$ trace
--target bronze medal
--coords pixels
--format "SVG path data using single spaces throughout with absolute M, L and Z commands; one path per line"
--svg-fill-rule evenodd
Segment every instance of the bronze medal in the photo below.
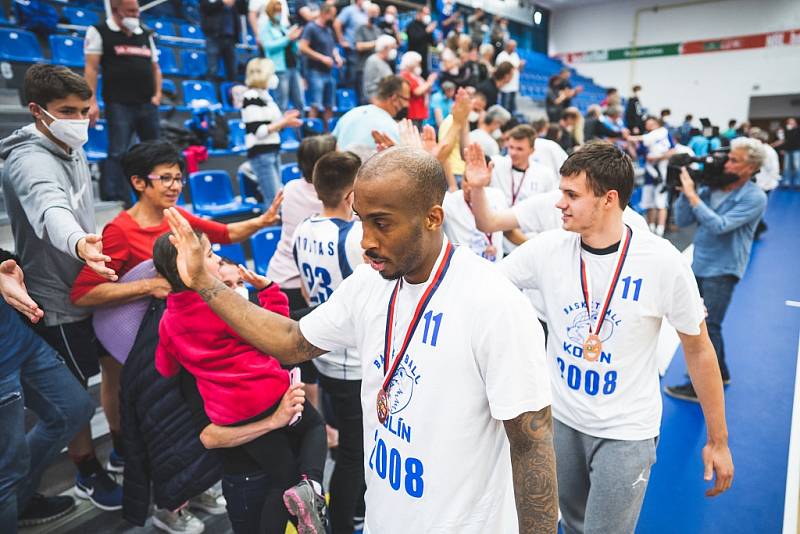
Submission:
M 377 415 L 379 420 L 381 424 L 385 424 L 386 420 L 388 419 L 389 413 L 389 403 L 388 394 L 385 389 L 381 388 L 378 393 L 376 401 Z
M 583 345 L 583 355 L 584 359 L 590 362 L 594 362 L 598 360 L 602 351 L 602 342 L 597 334 L 590 334 L 586 339 Z

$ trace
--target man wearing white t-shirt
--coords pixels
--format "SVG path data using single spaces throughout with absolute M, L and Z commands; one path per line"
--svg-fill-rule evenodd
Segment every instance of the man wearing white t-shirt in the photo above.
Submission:
M 471 202 L 469 184 L 465 179 L 462 183 L 462 189 L 446 193 L 442 206 L 445 212 L 444 231 L 447 237 L 452 243 L 465 246 L 471 250 L 477 255 L 491 262 L 496 262 L 501 260 L 503 256 L 503 248 L 501 244 L 503 239 L 503 232 L 499 231 L 485 233 L 478 230 L 470 206 Z M 485 189 L 488 204 L 492 210 L 501 210 L 507 207 L 503 193 L 497 189 L 489 187 Z
M 509 131 L 507 144 L 508 156 L 500 156 L 493 158 L 493 168 L 491 185 L 503 191 L 509 206 L 513 206 L 531 195 L 554 190 L 558 188 L 558 177 L 547 167 L 535 161 L 533 157 L 536 138 L 534 129 L 525 124 L 516 126 Z
M 309 306 L 324 303 L 358 265 L 363 263 L 361 246 L 362 230 L 361 222 L 354 219 L 352 209 L 353 183 L 361 163 L 360 158 L 351 152 L 330 152 L 319 159 L 313 171 L 313 182 L 316 193 L 324 205 L 321 214 L 310 217 L 298 226 L 293 237 L 293 253 L 295 262 L 302 278 L 302 287 Z M 332 533 L 353 533 L 357 503 L 363 497 L 364 483 L 364 461 L 362 411 L 360 401 L 361 379 L 361 363 L 358 352 L 351 346 L 316 358 L 313 362 L 319 372 L 319 385 L 328 395 L 339 433 L 337 457 L 330 484 L 329 515 Z
M 548 361 L 554 398 L 553 407 L 560 502 L 563 532 L 634 532 L 655 454 L 662 409 L 655 349 L 664 317 L 678 330 L 690 375 L 705 415 L 708 439 L 702 455 L 707 481 L 716 473 L 716 484 L 705 494 L 712 497 L 730 488 L 733 472 L 725 419 L 722 382 L 716 356 L 707 332 L 701 298 L 689 264 L 671 244 L 647 231 L 624 224 L 623 211 L 633 190 L 633 167 L 629 158 L 610 144 L 589 143 L 569 158 L 562 168 L 560 209 L 564 228 L 546 232 L 522 245 L 499 266 L 514 284 L 523 289 L 541 289 L 544 311 L 549 328 Z M 486 185 L 488 176 L 469 175 L 473 185 Z
M 556 532 L 556 485 L 550 428 L 549 385 L 544 372 L 543 337 L 530 304 L 493 267 L 462 248 L 454 248 L 442 235 L 443 211 L 441 206 L 447 186 L 441 163 L 427 153 L 411 147 L 395 147 L 374 155 L 363 165 L 355 182 L 355 209 L 363 223 L 362 245 L 372 267 L 359 266 L 324 303 L 297 323 L 245 302 L 206 272 L 199 240 L 175 209 L 168 212 L 182 277 L 217 313 L 249 343 L 289 364 L 310 359 L 327 351 L 355 345 L 362 359 L 362 406 L 364 414 L 365 466 L 367 486 L 365 532 L 385 534 L 415 532 L 459 533 L 512 532 Z
M 525 61 L 520 58 L 516 50 L 517 43 L 514 39 L 510 39 L 506 42 L 504 50 L 499 53 L 495 60 L 495 65 L 499 65 L 504 62 L 509 62 L 514 66 L 513 76 L 510 81 L 500 88 L 500 104 L 511 113 L 516 112 L 516 97 L 520 87 L 520 75 L 525 65 Z
M 511 115 L 506 109 L 499 105 L 493 105 L 485 112 L 478 122 L 478 127 L 470 132 L 468 136 L 470 143 L 476 142 L 480 144 L 486 155 L 491 158 L 500 155 L 500 148 L 497 141 L 502 135 L 501 128 L 511 119 Z
M 665 229 L 668 212 L 669 193 L 666 183 L 668 160 L 674 153 L 674 144 L 667 129 L 663 126 L 658 118 L 649 115 L 645 121 L 645 128 L 648 132 L 641 136 L 630 136 L 628 141 L 640 141 L 646 149 L 645 182 L 642 191 L 641 207 L 647 210 L 647 219 L 651 230 L 659 236 L 663 236 Z

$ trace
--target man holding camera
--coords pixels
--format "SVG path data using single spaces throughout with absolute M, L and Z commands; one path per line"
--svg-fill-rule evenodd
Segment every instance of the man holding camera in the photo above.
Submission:
M 709 336 L 716 351 L 724 385 L 730 383 L 730 375 L 726 362 L 721 326 L 735 287 L 745 271 L 751 250 L 755 229 L 766 208 L 766 196 L 752 179 L 765 160 L 765 151 L 762 142 L 749 138 L 736 138 L 731 143 L 731 150 L 724 165 L 724 171 L 718 179 L 707 180 L 706 186 L 696 190 L 695 183 L 684 166 L 680 175 L 682 193 L 675 204 L 675 220 L 680 227 L 698 223 L 694 239 L 694 255 L 692 267 L 707 310 L 706 322 Z M 697 395 L 690 381 L 682 385 L 665 387 L 667 395 L 698 403 Z

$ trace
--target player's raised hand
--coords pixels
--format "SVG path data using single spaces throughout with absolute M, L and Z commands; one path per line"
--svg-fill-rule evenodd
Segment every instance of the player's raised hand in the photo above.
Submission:
M 372 130 L 371 134 L 376 144 L 377 151 L 381 151 L 390 148 L 396 144 L 394 140 L 387 134 L 381 131 L 376 130 Z
M 176 261 L 179 275 L 186 286 L 193 289 L 209 284 L 210 274 L 206 271 L 202 243 L 186 219 L 174 208 L 168 208 L 164 212 L 172 233 L 169 239 L 178 252 Z
M 421 137 L 419 131 L 410 119 L 403 119 L 398 123 L 399 133 L 399 145 L 419 148 L 423 148 Z
M 450 144 L 443 142 L 437 142 L 435 129 L 430 125 L 424 125 L 421 134 L 422 149 L 441 161 L 445 158 L 439 157 Z
M 454 123 L 461 125 L 465 124 L 470 111 L 471 98 L 468 92 L 462 87 L 457 90 L 451 110 L 451 115 L 452 113 Z
M 276 194 L 268 210 L 259 216 L 259 221 L 262 227 L 271 226 L 277 224 L 280 220 L 280 207 L 283 200 L 283 191 L 281 188 Z
M 467 179 L 471 187 L 487 187 L 491 182 L 493 163 L 487 165 L 482 148 L 478 143 L 472 143 L 465 148 L 465 179 Z

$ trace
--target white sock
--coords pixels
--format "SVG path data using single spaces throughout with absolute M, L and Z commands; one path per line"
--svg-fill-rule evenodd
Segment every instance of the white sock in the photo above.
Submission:
M 665 231 L 665 226 L 663 225 L 658 225 L 656 228 L 655 233 L 659 236 L 663 236 Z
M 655 232 L 656 228 L 656 227 L 655 223 L 649 223 L 648 226 L 651 232 Z

